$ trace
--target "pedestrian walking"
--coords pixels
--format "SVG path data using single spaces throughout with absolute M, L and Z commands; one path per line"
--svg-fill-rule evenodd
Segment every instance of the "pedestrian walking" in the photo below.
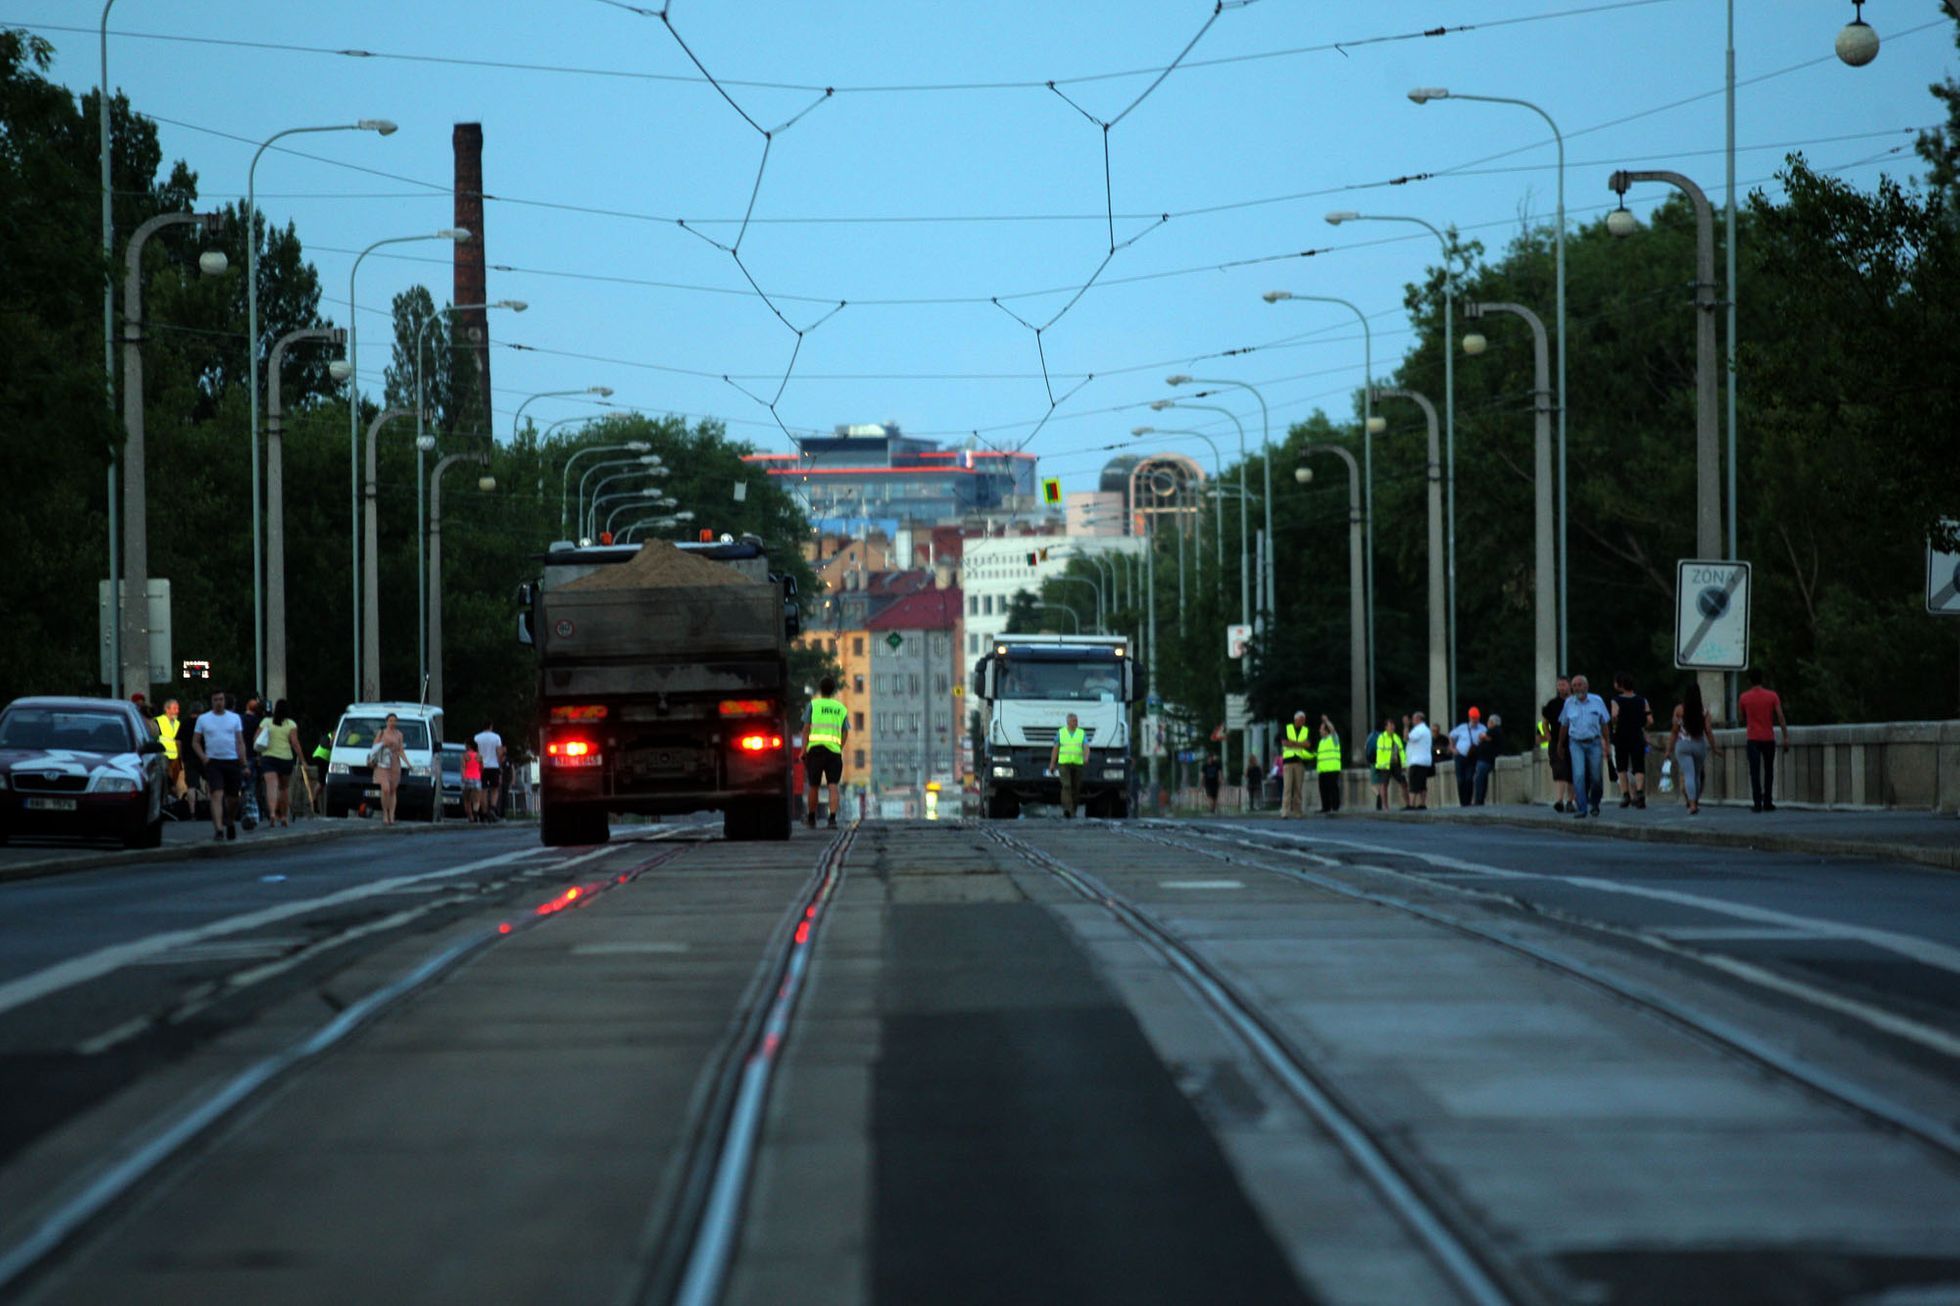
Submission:
M 482 804 L 482 775 L 481 756 L 473 739 L 466 744 L 461 773 L 462 803 L 466 820 L 470 823 L 480 823 L 483 819 L 480 809 Z
M 1391 717 L 1383 720 L 1381 727 L 1375 734 L 1372 761 L 1374 786 L 1376 797 L 1376 811 L 1388 811 L 1388 792 L 1391 776 L 1400 772 L 1405 756 L 1405 748 L 1395 720 Z M 1408 803 L 1405 793 L 1404 806 Z
M 1303 818 L 1305 785 L 1308 765 L 1314 751 L 1314 737 L 1304 710 L 1299 710 L 1284 728 L 1282 759 L 1282 806 L 1281 819 Z
M 1614 678 L 1616 693 L 1610 705 L 1613 728 L 1613 746 L 1621 796 L 1621 807 L 1645 808 L 1645 756 L 1648 750 L 1647 731 L 1654 724 L 1651 703 L 1635 690 L 1631 676 L 1623 671 Z
M 1473 750 L 1473 805 L 1482 806 L 1486 804 L 1492 775 L 1502 751 L 1502 716 L 1492 712 Z
M 242 718 L 227 709 L 227 695 L 220 692 L 212 694 L 211 709 L 198 717 L 194 728 L 193 743 L 209 792 L 215 841 L 236 840 L 238 809 L 242 786 L 242 766 L 246 746 Z
M 367 761 L 378 789 L 384 825 L 394 825 L 398 798 L 399 785 L 406 762 L 405 741 L 395 713 L 390 712 L 385 717 L 383 727 L 377 734 Z
M 1341 803 L 1341 774 L 1343 762 L 1339 735 L 1330 718 L 1324 714 L 1320 718 L 1319 732 L 1320 736 L 1316 748 L 1316 771 L 1322 812 L 1323 816 L 1332 816 L 1339 810 Z
M 1690 680 L 1674 713 L 1667 751 L 1680 775 L 1683 795 L 1689 815 L 1698 814 L 1711 751 L 1717 757 L 1721 751 L 1715 741 L 1712 720 L 1705 707 L 1698 681 Z
M 1752 796 L 1752 810 L 1756 812 L 1774 812 L 1773 795 L 1777 744 L 1776 731 L 1780 728 L 1784 750 L 1789 748 L 1787 719 L 1780 694 L 1764 685 L 1764 674 L 1760 668 L 1752 668 L 1749 673 L 1751 688 L 1739 696 L 1737 706 L 1746 726 L 1745 741 Z
M 249 832 L 265 817 L 265 810 L 259 794 L 260 771 L 255 743 L 263 717 L 262 703 L 257 695 L 246 695 L 241 718 L 244 726 L 245 754 L 242 760 L 243 805 L 241 823 Z
M 1059 778 L 1060 796 L 1063 818 L 1073 819 L 1080 794 L 1081 773 L 1086 760 L 1086 732 L 1080 727 L 1077 714 L 1071 711 L 1067 715 L 1066 723 L 1057 733 L 1055 742 L 1051 749 L 1050 767 L 1055 770 Z
M 1248 755 L 1243 777 L 1245 806 L 1247 810 L 1253 812 L 1260 810 L 1260 789 L 1263 779 L 1263 774 L 1256 757 Z
M 1449 744 L 1454 766 L 1459 807 L 1467 807 L 1473 805 L 1476 746 L 1486 732 L 1478 706 L 1470 705 L 1467 710 L 1465 720 L 1453 728 L 1449 735 Z
M 483 729 L 473 738 L 481 759 L 482 773 L 482 809 L 486 821 L 495 821 L 501 818 L 499 803 L 507 754 L 502 737 L 496 732 L 493 720 L 486 720 Z
M 262 722 L 255 737 L 255 745 L 266 789 L 265 819 L 273 826 L 290 826 L 292 787 L 301 749 L 298 724 L 291 717 L 289 703 L 282 699 L 275 704 L 271 712 Z
M 1600 697 L 1589 693 L 1589 680 L 1581 674 L 1571 677 L 1571 692 L 1561 712 L 1559 748 L 1568 754 L 1573 776 L 1575 817 L 1583 818 L 1589 809 L 1594 818 L 1600 814 L 1603 791 L 1602 757 L 1604 741 L 1611 722 L 1610 710 Z
M 174 697 L 165 700 L 162 714 L 154 720 L 157 736 L 164 749 L 167 785 L 174 803 L 184 800 L 187 789 L 184 766 L 179 738 L 182 727 L 180 702 Z
M 1434 737 L 1423 712 L 1417 712 L 1412 715 L 1406 741 L 1408 768 L 1408 794 L 1406 810 L 1422 811 L 1427 809 L 1427 794 L 1428 780 L 1434 769 Z
M 1572 807 L 1572 792 L 1570 758 L 1557 747 L 1560 718 L 1565 702 L 1570 694 L 1570 680 L 1561 675 L 1556 682 L 1554 695 L 1543 704 L 1535 728 L 1538 750 L 1547 758 L 1554 789 L 1554 812 L 1564 813 Z
M 333 742 L 332 734 L 328 732 L 321 735 L 310 756 L 312 765 L 315 792 L 323 792 L 326 784 L 326 779 L 331 761 Z M 316 815 L 319 810 L 317 802 L 314 807 Z
M 1207 800 L 1209 812 L 1215 815 L 1218 811 L 1219 797 L 1222 784 L 1222 765 L 1217 754 L 1208 753 L 1201 769 L 1201 784 Z
M 805 825 L 815 829 L 821 783 L 828 782 L 828 828 L 837 828 L 841 800 L 839 795 L 845 746 L 850 726 L 848 708 L 836 698 L 837 687 L 834 678 L 826 676 L 818 683 L 819 694 L 808 704 L 803 760 L 806 782 Z

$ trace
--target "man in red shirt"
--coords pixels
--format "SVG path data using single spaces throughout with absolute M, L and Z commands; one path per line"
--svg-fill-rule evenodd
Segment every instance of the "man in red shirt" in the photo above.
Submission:
M 1782 748 L 1789 749 L 1788 727 L 1780 695 L 1763 685 L 1764 676 L 1760 669 L 1752 669 L 1749 674 L 1752 688 L 1740 695 L 1737 705 L 1746 725 L 1746 746 L 1754 812 L 1775 811 L 1772 799 L 1776 747 L 1776 727 L 1782 731 Z

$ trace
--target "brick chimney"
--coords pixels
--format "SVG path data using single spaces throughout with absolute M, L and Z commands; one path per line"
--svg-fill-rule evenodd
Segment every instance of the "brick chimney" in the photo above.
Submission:
M 451 132 L 454 161 L 454 225 L 472 232 L 472 240 L 454 244 L 452 305 L 486 304 L 487 294 L 482 158 L 482 129 L 480 123 L 457 123 Z M 452 315 L 452 328 L 456 342 L 473 346 L 469 354 L 475 365 L 476 394 L 480 406 L 470 416 L 458 418 L 462 430 L 491 434 L 489 337 L 486 310 L 477 309 Z

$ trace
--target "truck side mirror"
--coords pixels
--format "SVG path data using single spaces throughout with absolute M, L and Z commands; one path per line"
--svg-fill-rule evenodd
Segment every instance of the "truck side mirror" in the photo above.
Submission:
M 784 617 L 786 638 L 791 639 L 798 637 L 802 629 L 800 611 L 800 605 L 794 602 L 786 601 L 784 605 L 785 609 Z
M 1144 696 L 1138 681 L 1137 669 L 1133 661 L 1125 659 L 1123 666 L 1124 697 L 1126 703 L 1133 704 L 1142 700 Z
M 529 646 L 535 644 L 531 628 L 531 612 L 527 609 L 517 613 L 517 642 L 522 645 Z
M 528 611 L 533 605 L 533 586 L 529 583 L 523 583 L 517 587 L 514 598 L 515 606 L 521 610 Z

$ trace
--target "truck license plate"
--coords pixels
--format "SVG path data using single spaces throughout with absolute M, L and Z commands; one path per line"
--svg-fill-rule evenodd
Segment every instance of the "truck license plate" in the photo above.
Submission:
M 53 798 L 37 797 L 25 799 L 24 806 L 27 810 L 72 812 L 77 810 L 78 806 L 77 800 L 70 798 Z

